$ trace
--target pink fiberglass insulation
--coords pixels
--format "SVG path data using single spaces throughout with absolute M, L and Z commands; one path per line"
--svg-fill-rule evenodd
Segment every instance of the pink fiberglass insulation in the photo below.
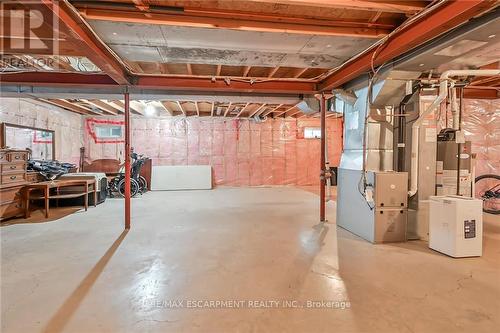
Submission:
M 494 100 L 465 100 L 463 119 L 463 128 L 465 132 L 466 139 L 472 141 L 472 152 L 476 154 L 476 176 L 487 174 L 500 175 L 500 99 Z M 483 181 L 478 183 L 475 189 L 476 197 L 480 197 L 484 191 L 495 186 L 498 183 L 494 181 Z M 500 200 L 488 200 L 487 209 L 500 209 Z
M 472 152 L 476 154 L 476 175 L 487 174 L 500 174 L 500 99 L 494 100 L 466 100 L 464 105 L 463 124 L 463 128 L 465 132 L 466 140 L 472 141 Z
M 240 186 L 285 185 L 319 185 L 320 139 L 304 139 L 304 127 L 319 127 L 319 119 L 275 119 L 260 123 L 248 120 L 207 118 L 155 118 L 133 117 L 132 122 L 132 145 L 135 151 L 151 158 L 154 165 L 211 165 L 214 173 L 214 183 L 219 185 Z M 85 136 L 86 157 L 89 161 L 106 158 L 123 160 L 123 143 L 99 143 L 87 132 Z M 342 121 L 338 119 L 328 119 L 327 124 L 328 147 L 330 166 L 338 166 L 342 147 Z M 117 117 L 104 118 L 100 117 L 98 119 L 118 120 Z

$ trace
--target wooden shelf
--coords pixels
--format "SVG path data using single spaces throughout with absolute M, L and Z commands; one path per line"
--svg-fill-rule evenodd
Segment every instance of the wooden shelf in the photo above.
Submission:
M 88 192 L 86 193 L 71 193 L 67 194 L 51 195 L 47 198 L 50 199 L 55 199 L 74 198 L 79 197 L 90 194 Z M 36 200 L 37 199 L 44 199 L 46 198 L 42 195 L 38 196 L 30 196 L 29 200 L 30 199 Z

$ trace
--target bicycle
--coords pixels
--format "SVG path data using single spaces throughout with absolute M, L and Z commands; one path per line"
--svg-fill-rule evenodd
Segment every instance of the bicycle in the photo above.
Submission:
M 475 178 L 476 197 L 483 200 L 483 212 L 493 214 L 500 214 L 500 176 L 493 174 L 485 174 Z

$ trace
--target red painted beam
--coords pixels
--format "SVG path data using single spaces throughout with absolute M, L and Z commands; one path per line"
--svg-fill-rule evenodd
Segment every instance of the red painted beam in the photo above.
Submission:
M 326 180 L 325 176 L 326 170 L 326 111 L 326 97 L 324 93 L 320 96 L 320 124 L 321 134 L 320 165 L 321 174 L 320 175 L 320 222 L 324 222 L 326 219 Z
M 496 6 L 497 2 L 493 0 L 458 0 L 454 1 L 446 1 L 440 4 L 432 11 L 423 17 L 413 22 L 388 39 L 382 47 L 375 46 L 366 51 L 360 56 L 353 59 L 345 63 L 338 69 L 322 80 L 319 85 L 319 90 L 324 91 L 336 88 L 349 81 L 370 70 L 373 55 L 376 54 L 374 62 L 374 66 L 378 66 L 389 60 L 391 60 L 423 43 L 436 37 L 447 31 L 452 29 L 474 17 Z
M 114 54 L 107 50 L 105 46 L 94 34 L 90 28 L 86 25 L 84 21 L 65 1 L 41 0 L 42 4 L 52 11 L 55 16 L 59 19 L 59 28 L 67 30 L 80 43 L 74 42 L 75 45 L 81 45 L 81 52 L 104 72 L 110 76 L 116 83 L 125 85 L 130 83 L 129 74 L 124 66 Z
M 16 84 L 34 86 L 85 86 L 89 87 L 104 86 L 117 86 L 116 82 L 106 74 L 89 74 L 71 73 L 67 72 L 63 73 L 59 72 L 19 72 L 21 73 L 0 74 L 0 84 L 10 84 L 8 85 Z
M 316 91 L 316 83 L 309 81 L 290 81 L 268 80 L 258 82 L 250 83 L 250 80 L 246 81 L 232 80 L 227 82 L 220 79 L 213 81 L 208 78 L 174 77 L 160 76 L 151 76 L 144 75 L 136 77 L 135 87 L 148 88 L 166 88 L 176 90 L 191 89 L 201 91 L 228 91 L 254 93 L 298 93 L 311 94 Z
M 257 82 L 252 84 L 248 81 L 243 82 L 232 80 L 228 83 L 219 79 L 214 82 L 208 78 L 171 77 L 165 76 L 152 76 L 140 75 L 134 77 L 134 83 L 131 87 L 139 88 L 179 90 L 208 91 L 224 91 L 258 93 L 284 93 L 311 94 L 316 91 L 316 83 L 308 81 L 273 81 Z M 99 87 L 118 86 L 118 84 L 106 74 L 93 74 L 71 73 L 49 72 L 25 72 L 23 73 L 0 74 L 0 84 L 7 84 L 11 85 L 15 84 L 33 86 L 64 86 Z
M 130 96 L 128 92 L 124 93 L 125 108 L 124 106 L 125 129 L 125 195 L 124 199 L 125 203 L 124 205 L 125 227 L 126 230 L 129 230 L 131 225 L 131 162 L 130 135 Z
M 490 87 L 484 88 L 471 86 L 464 88 L 464 98 L 471 99 L 496 99 L 500 98 L 500 88 L 488 88 Z

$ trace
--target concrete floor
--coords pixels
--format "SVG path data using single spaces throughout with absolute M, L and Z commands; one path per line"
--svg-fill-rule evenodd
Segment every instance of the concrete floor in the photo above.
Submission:
M 132 231 L 123 234 L 122 200 L 113 199 L 95 208 L 43 223 L 13 223 L 1 226 L 1 332 L 10 332 L 333 332 L 494 332 L 500 327 L 500 222 L 486 222 L 484 240 L 484 256 L 480 258 L 454 259 L 429 250 L 424 242 L 410 242 L 402 244 L 372 245 L 335 226 L 334 201 L 328 204 L 329 222 L 323 226 L 317 225 L 318 198 L 314 193 L 292 188 L 251 188 L 239 189 L 222 188 L 211 191 L 154 192 L 133 200 Z M 190 300 L 241 300 L 213 308 L 188 308 Z M 334 301 L 314 304 L 323 308 L 307 308 L 307 301 Z M 35 213 L 30 221 L 35 222 L 41 214 Z M 72 211 L 60 209 L 58 214 L 66 214 Z

